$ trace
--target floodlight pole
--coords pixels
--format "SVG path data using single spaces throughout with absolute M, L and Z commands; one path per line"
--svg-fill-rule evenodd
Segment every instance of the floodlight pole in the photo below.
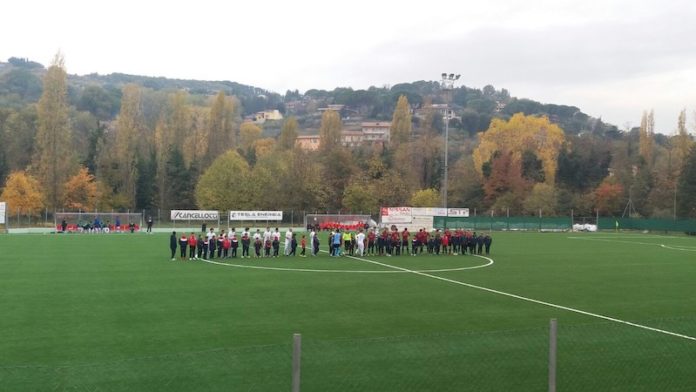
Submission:
M 443 206 L 446 210 L 448 206 L 448 156 L 449 122 L 450 118 L 449 103 L 449 99 L 447 99 L 445 110 L 445 140 L 444 163 L 444 174 L 442 189 Z M 446 95 L 450 94 L 454 87 L 455 82 L 460 78 L 460 75 L 442 73 L 441 90 L 446 93 Z

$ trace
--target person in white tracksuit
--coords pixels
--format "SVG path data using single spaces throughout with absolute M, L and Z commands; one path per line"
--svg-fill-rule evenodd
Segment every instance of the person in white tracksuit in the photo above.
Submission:
M 363 229 L 360 229 L 359 233 L 356 235 L 355 239 L 357 244 L 358 254 L 360 257 L 364 257 L 365 243 L 365 234 L 363 233 Z
M 293 234 L 292 232 L 292 228 L 289 228 L 285 234 L 284 251 L 284 255 L 287 256 L 290 254 L 291 250 L 291 243 Z
M 316 255 L 314 251 L 314 239 L 316 235 L 315 229 L 313 228 L 312 227 L 310 234 L 310 241 L 309 239 L 310 248 L 311 252 L 310 252 L 312 256 L 316 256 Z

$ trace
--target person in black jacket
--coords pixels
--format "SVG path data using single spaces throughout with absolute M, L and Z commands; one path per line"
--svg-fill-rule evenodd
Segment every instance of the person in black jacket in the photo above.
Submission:
M 170 237 L 171 260 L 174 261 L 175 259 L 175 255 L 177 248 L 178 243 L 177 239 L 176 232 L 172 232 L 172 234 Z
M 187 254 L 186 250 L 187 250 L 188 241 L 188 237 L 187 237 L 184 232 L 181 237 L 179 239 L 180 253 L 180 257 L 182 261 L 185 260 Z
M 492 242 L 492 238 L 490 235 L 486 235 L 484 238 L 485 254 L 488 255 L 489 255 L 490 249 Z
M 217 244 L 217 240 L 215 235 L 212 235 L 209 239 L 208 241 L 209 255 L 210 260 L 214 259 Z
M 476 254 L 480 255 L 483 253 L 484 237 L 483 235 L 480 235 L 476 238 L 477 252 Z
M 196 250 L 197 248 L 197 258 L 201 260 L 204 256 L 203 255 L 205 252 L 207 257 L 207 245 L 204 240 L 201 234 L 198 235 Z M 204 245 L 206 249 L 204 251 Z

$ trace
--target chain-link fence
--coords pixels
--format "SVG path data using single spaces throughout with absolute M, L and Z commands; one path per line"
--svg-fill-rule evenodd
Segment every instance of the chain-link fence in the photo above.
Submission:
M 549 327 L 447 334 L 431 334 L 369 338 L 326 339 L 304 335 L 301 344 L 300 391 L 549 391 Z M 71 364 L 56 366 L 0 366 L 0 384 L 3 390 L 14 391 L 34 390 L 49 391 L 278 391 L 291 390 L 293 369 L 293 341 L 288 336 L 288 344 L 219 349 L 85 364 Z M 558 325 L 556 382 L 558 391 L 692 391 L 696 389 L 696 341 L 610 322 L 564 325 L 561 321 Z M 695 319 L 650 320 L 651 325 L 683 332 L 696 332 Z
M 433 228 L 463 228 L 478 231 L 560 231 L 571 230 L 574 223 L 583 223 L 598 224 L 599 230 L 646 230 L 662 232 L 683 232 L 692 234 L 696 233 L 696 220 L 682 219 L 654 219 L 599 217 L 577 217 L 570 214 L 566 216 L 496 216 L 489 213 L 477 215 L 474 209 L 474 215 L 467 217 L 451 217 L 437 216 L 433 217 Z M 229 221 L 227 211 L 220 211 L 218 220 L 212 221 L 182 220 L 170 220 L 170 210 L 153 209 L 149 210 L 121 210 L 82 212 L 87 215 L 111 214 L 113 216 L 120 214 L 142 214 L 142 226 L 146 227 L 148 220 L 152 220 L 154 228 L 194 229 L 198 230 L 204 223 L 208 228 L 281 227 L 305 227 L 310 223 L 319 223 L 312 220 L 305 220 L 308 215 L 312 217 L 325 216 L 339 216 L 338 221 L 349 220 L 361 220 L 368 217 L 375 222 L 380 222 L 380 211 L 349 211 L 284 210 L 282 220 L 278 221 L 263 220 L 245 221 Z M 7 208 L 5 228 L 54 228 L 60 220 L 56 221 L 56 215 L 53 211 L 45 210 L 40 213 L 29 213 L 20 209 Z M 58 213 L 79 212 L 62 210 Z

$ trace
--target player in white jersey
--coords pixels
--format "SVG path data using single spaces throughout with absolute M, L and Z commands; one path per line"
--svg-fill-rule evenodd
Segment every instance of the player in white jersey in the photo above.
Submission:
M 364 256 L 365 244 L 365 234 L 363 233 L 363 229 L 360 229 L 359 233 L 355 236 L 356 244 L 357 242 L 358 254 L 361 258 L 362 257 Z
M 257 229 L 256 233 L 254 233 L 253 237 L 253 241 L 255 253 L 255 257 L 257 258 L 261 257 L 261 250 L 263 246 L 263 239 L 262 234 L 261 234 L 259 229 Z
M 291 250 L 291 243 L 293 235 L 292 228 L 289 228 L 286 232 L 285 236 L 284 249 L 284 255 L 287 256 L 290 254 Z
M 309 244 L 312 256 L 316 256 L 316 254 L 314 252 L 314 239 L 316 235 L 315 229 L 313 228 L 312 227 L 310 234 L 310 239 Z

